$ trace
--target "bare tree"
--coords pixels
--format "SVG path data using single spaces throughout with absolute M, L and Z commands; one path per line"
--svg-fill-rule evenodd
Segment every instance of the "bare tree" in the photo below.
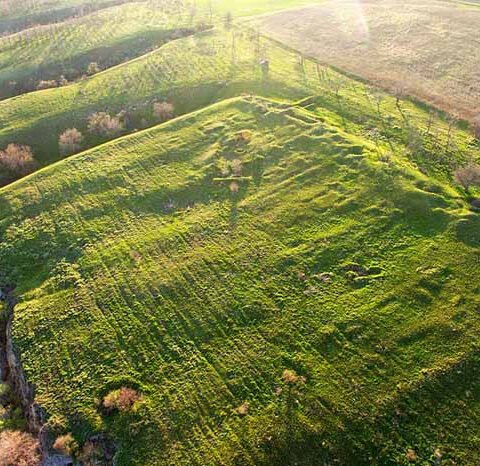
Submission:
M 83 137 L 82 133 L 75 128 L 71 128 L 62 133 L 59 138 L 59 144 L 60 152 L 64 155 L 68 155 L 73 154 L 77 152 L 81 149 L 81 145 L 83 141 Z
M 3 166 L 7 170 L 17 175 L 23 176 L 34 170 L 35 163 L 32 151 L 29 146 L 14 144 L 9 144 L 6 149 L 0 152 L 0 166 Z
M 174 115 L 174 105 L 168 102 L 156 102 L 153 106 L 153 110 L 154 116 L 163 122 L 172 119 Z
M 11 466 L 15 465 L 30 466 L 40 466 L 41 462 L 41 457 L 39 443 L 33 436 L 27 433 L 18 431 L 6 430 L 0 434 L 0 466 Z
M 87 75 L 93 75 L 100 72 L 102 70 L 97 62 L 91 62 L 88 66 L 87 71 Z
M 450 148 L 453 136 L 453 131 L 456 126 L 457 123 L 459 118 L 455 115 L 449 115 L 447 120 L 449 125 L 448 128 L 446 145 L 445 149 L 447 152 Z
M 480 186 L 480 166 L 473 163 L 467 165 L 456 170 L 455 174 L 455 180 L 468 192 L 471 186 Z
M 103 112 L 98 112 L 89 116 L 88 121 L 88 129 L 92 134 L 96 134 L 102 136 L 107 136 L 111 137 L 120 134 L 124 128 L 118 116 L 113 117 L 107 113 Z
M 383 102 L 385 98 L 385 94 L 380 90 L 376 90 L 373 92 L 373 96 L 376 107 L 377 113 L 379 117 L 380 119 L 381 117 L 381 107 Z
M 405 123 L 408 124 L 408 121 L 406 116 L 401 105 L 401 99 L 405 98 L 407 94 L 406 89 L 403 85 L 398 85 L 394 90 L 394 95 L 396 100 L 395 103 L 396 107 Z
M 433 110 L 432 109 L 429 113 L 429 117 L 427 123 L 426 133 L 427 137 L 429 135 L 431 130 L 436 116 L 436 112 Z

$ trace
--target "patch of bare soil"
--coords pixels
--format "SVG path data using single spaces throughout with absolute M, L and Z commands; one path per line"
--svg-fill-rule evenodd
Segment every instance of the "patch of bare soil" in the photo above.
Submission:
M 390 90 L 401 89 L 406 93 L 451 113 L 455 113 L 462 118 L 472 120 L 480 111 L 480 8 L 471 4 L 435 1 L 389 0 L 328 0 L 322 4 L 294 10 L 285 11 L 252 19 L 253 25 L 269 36 L 322 62 L 330 64 Z

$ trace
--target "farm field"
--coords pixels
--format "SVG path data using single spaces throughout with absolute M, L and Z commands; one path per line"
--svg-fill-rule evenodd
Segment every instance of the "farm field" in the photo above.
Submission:
M 314 58 L 342 69 L 392 91 L 414 96 L 449 112 L 458 114 L 462 118 L 472 120 L 478 113 L 480 105 L 479 31 L 480 11 L 477 4 L 465 2 L 425 2 L 388 0 L 384 1 L 371 0 L 359 2 L 355 0 L 325 1 L 320 5 L 266 15 L 253 19 L 251 24 L 268 35 Z
M 28 13 L 14 2 L 0 0 L 0 28 L 60 11 L 60 17 L 0 39 L 0 81 L 45 79 L 98 61 L 102 69 L 70 84 L 0 99 L 0 466 L 474 466 L 480 457 L 480 281 L 480 121 L 476 122 L 475 17 L 480 10 L 469 4 L 376 2 L 279 0 L 90 2 L 75 0 L 30 3 Z M 442 102 L 433 95 L 448 87 Z
M 64 22 L 33 28 L 0 39 L 0 98 L 5 98 L 28 91 L 36 90 L 42 81 L 54 81 L 50 87 L 55 87 L 61 77 L 69 81 L 78 79 L 87 75 L 89 64 L 93 62 L 101 69 L 105 69 L 141 55 L 173 39 L 186 35 L 196 29 L 196 25 L 191 18 L 187 18 L 185 10 L 172 5 L 155 2 L 132 2 L 109 8 Z

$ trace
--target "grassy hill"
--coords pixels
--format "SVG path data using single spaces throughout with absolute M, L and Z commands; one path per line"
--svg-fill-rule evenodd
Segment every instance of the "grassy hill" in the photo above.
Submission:
M 29 379 L 37 385 L 37 399 L 49 412 L 52 424 L 72 431 L 80 442 L 94 431 L 107 431 L 120 443 L 119 465 L 229 465 L 316 464 L 322 458 L 346 464 L 407 464 L 406 449 L 414 449 L 420 463 L 427 464 L 437 448 L 447 464 L 473 464 L 478 456 L 479 381 L 477 352 L 479 292 L 477 280 L 480 216 L 469 211 L 463 198 L 446 183 L 424 176 L 407 157 L 399 141 L 386 157 L 387 144 L 368 134 L 356 134 L 354 123 L 339 125 L 342 117 L 315 102 L 281 102 L 243 96 L 226 101 L 152 129 L 107 144 L 51 166 L 0 191 L 0 268 L 16 284 L 21 301 L 16 310 L 13 333 Z M 121 382 L 140 389 L 145 401 L 135 413 L 106 415 L 98 406 L 98 399 Z M 285 369 L 293 369 L 307 380 L 292 406 L 280 377 Z M 236 408 L 249 402 L 247 415 L 239 415 Z
M 143 54 L 173 38 L 177 38 L 196 26 L 186 16 L 186 10 L 170 4 L 132 2 L 104 9 L 91 14 L 71 19 L 67 21 L 34 28 L 0 39 L 0 97 L 7 97 L 36 89 L 41 80 L 59 80 L 61 75 L 70 80 L 75 80 L 86 74 L 88 66 L 91 62 L 95 62 L 104 69 Z
M 280 10 L 322 3 L 322 0 L 229 0 L 200 0 L 196 2 L 199 7 L 207 11 L 211 10 L 218 14 L 225 14 L 229 13 L 236 17 L 252 16 Z
M 50 24 L 67 20 L 79 16 L 116 5 L 129 2 L 129 0 L 27 0 L 19 2 L 16 0 L 3 0 L 0 4 L 0 36 L 12 34 L 19 31 L 40 25 Z
M 472 202 L 480 193 L 460 189 L 451 178 L 455 168 L 480 159 L 479 144 L 465 124 L 416 101 L 394 97 L 247 29 L 242 21 L 224 25 L 219 19 L 229 11 L 234 18 L 305 5 L 302 0 L 224 2 L 203 0 L 184 6 L 188 16 L 176 15 L 175 0 L 150 14 L 153 2 L 129 3 L 0 40 L 12 47 L 0 51 L 0 76 L 21 79 L 33 73 L 32 58 L 52 71 L 90 60 L 91 54 L 141 50 L 138 39 L 150 31 L 152 41 L 168 42 L 156 50 L 68 86 L 31 93 L 0 101 L 0 150 L 11 142 L 33 146 L 38 171 L 18 181 L 0 171 L 0 203 L 0 286 L 14 282 L 18 299 L 11 331 L 29 381 L 36 386 L 36 401 L 48 412 L 48 426 L 56 435 L 72 432 L 80 447 L 96 433 L 104 433 L 116 443 L 118 466 L 174 465 L 277 466 L 442 464 L 475 465 L 480 455 L 480 364 L 478 342 L 480 215 Z M 88 133 L 86 118 L 96 111 L 128 114 L 128 125 L 118 139 L 109 142 Z M 132 411 L 110 412 L 102 404 L 107 394 L 122 386 L 135 389 L 143 398 Z M 85 135 L 82 153 L 60 160 L 58 134 L 74 126 Z M 186 21 L 187 28 L 212 19 L 217 27 L 178 40 L 169 33 Z M 154 102 L 173 102 L 176 118 L 159 126 L 152 112 Z M 80 0 L 52 3 L 60 11 L 81 6 Z M 41 3 L 31 14 L 45 14 Z
M 251 93 L 268 97 L 293 100 L 317 95 L 323 106 L 341 114 L 364 132 L 377 128 L 379 135 L 404 138 L 405 119 L 411 119 L 411 128 L 427 128 L 430 110 L 404 101 L 399 111 L 394 98 L 384 95 L 377 90 L 309 60 L 305 60 L 297 53 L 259 36 L 253 31 L 238 29 L 227 31 L 220 28 L 190 37 L 173 41 L 151 53 L 69 86 L 32 93 L 0 102 L 0 148 L 13 142 L 32 146 L 38 165 L 44 166 L 59 159 L 58 136 L 68 128 L 76 127 L 86 136 L 84 147 L 93 146 L 103 141 L 87 133 L 87 117 L 94 112 L 105 111 L 114 114 L 122 110 L 128 111 L 131 129 L 156 124 L 151 110 L 155 101 L 167 100 L 174 103 L 176 115 L 184 114 L 225 98 Z M 471 134 L 455 126 L 448 160 L 439 160 L 439 169 L 460 159 L 476 156 L 476 147 L 470 147 Z M 444 118 L 435 117 L 432 121 L 432 145 L 436 145 L 434 157 L 442 158 L 449 125 Z M 268 58 L 268 73 L 259 64 L 262 58 Z M 0 173 L 0 181 L 7 182 L 7 176 Z

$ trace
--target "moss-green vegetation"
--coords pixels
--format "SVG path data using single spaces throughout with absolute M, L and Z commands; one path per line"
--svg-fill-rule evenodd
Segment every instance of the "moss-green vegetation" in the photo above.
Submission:
M 398 144 L 388 158 L 379 153 L 377 137 L 359 133 L 347 114 L 341 130 L 341 117 L 314 101 L 291 104 L 246 97 L 227 101 L 159 127 L 108 144 L 55 165 L 2 190 L 0 201 L 0 266 L 17 285 L 22 301 L 16 309 L 14 332 L 28 376 L 37 385 L 37 398 L 54 420 L 74 432 L 79 441 L 92 431 L 107 430 L 121 442 L 119 464 L 285 464 L 286 455 L 298 464 L 318 464 L 319 458 L 338 458 L 342 464 L 404 464 L 407 448 L 414 449 L 420 461 L 429 461 L 437 447 L 447 459 L 469 465 L 477 456 L 478 377 L 477 344 L 478 283 L 473 278 L 478 265 L 479 216 L 468 211 L 465 200 L 448 184 L 423 175 Z M 124 384 L 142 392 L 143 401 L 134 412 L 105 415 L 98 400 Z M 292 405 L 279 391 L 283 369 L 292 369 L 307 379 Z M 230 192 L 231 180 L 238 178 L 239 192 Z M 247 415 L 235 410 L 248 402 Z M 472 415 L 463 417 L 465 402 Z
M 33 93 L 0 102 L 0 148 L 11 142 L 31 144 L 41 170 L 0 190 L 0 283 L 15 283 L 19 299 L 12 331 L 29 380 L 36 385 L 37 398 L 60 435 L 72 432 L 80 448 L 93 433 L 107 433 L 119 447 L 118 466 L 176 465 L 276 466 L 333 464 L 370 465 L 433 464 L 475 464 L 479 455 L 480 385 L 478 343 L 480 216 L 468 203 L 480 193 L 466 193 L 452 182 L 453 169 L 479 158 L 479 146 L 468 129 L 419 104 L 389 96 L 244 29 L 217 25 L 215 29 L 171 42 L 153 52 L 69 86 Z M 95 111 L 115 113 L 126 110 L 131 134 L 107 143 L 87 133 L 86 118 Z M 98 146 L 59 162 L 58 134 L 74 126 L 85 134 L 84 146 Z M 154 124 L 153 103 L 173 102 L 177 119 L 143 131 L 133 129 Z M 224 3 L 231 11 L 241 4 Z M 277 7 L 295 6 L 291 0 Z
M 332 117 L 339 124 L 348 123 L 348 130 L 369 133 L 380 140 L 390 137 L 410 138 L 412 143 L 431 145 L 429 155 L 438 159 L 438 164 L 427 164 L 436 169 L 452 169 L 458 159 L 466 159 L 476 154 L 478 147 L 469 145 L 472 139 L 471 134 L 456 127 L 451 131 L 452 139 L 447 147 L 448 123 L 442 118 L 435 117 L 429 122 L 429 111 L 404 101 L 400 109 L 396 107 L 394 98 L 380 94 L 372 88 L 299 56 L 296 52 L 287 50 L 273 42 L 258 36 L 255 32 L 241 29 L 226 31 L 221 28 L 171 42 L 149 54 L 69 86 L 32 93 L 0 102 L 0 148 L 12 142 L 31 145 L 40 167 L 59 159 L 58 136 L 68 128 L 76 127 L 86 136 L 84 147 L 99 144 L 99 139 L 87 134 L 87 117 L 94 112 L 103 111 L 114 113 L 124 110 L 128 113 L 130 130 L 155 123 L 152 108 L 155 101 L 169 100 L 174 104 L 176 114 L 187 113 L 224 98 L 249 93 L 280 99 L 299 99 L 314 95 L 315 99 L 305 102 L 307 108 L 317 105 L 327 108 L 336 115 Z M 428 128 L 428 137 L 424 142 L 416 130 L 421 130 L 426 133 Z M 261 67 L 260 61 L 268 58 L 268 70 Z M 407 133 L 405 120 L 411 120 L 410 136 Z M 415 157 L 420 158 L 424 152 L 417 147 Z
M 0 99 L 36 89 L 41 81 L 59 81 L 62 76 L 69 81 L 77 80 L 86 75 L 90 63 L 94 62 L 104 69 L 143 54 L 168 41 L 188 34 L 196 25 L 185 9 L 168 3 L 150 2 L 152 3 L 127 3 L 63 22 L 34 28 L 0 39 Z
M 26 0 L 22 1 L 14 0 L 3 0 L 0 4 L 0 35 L 8 35 L 22 30 L 40 25 L 50 24 L 56 22 L 64 21 L 105 8 L 116 5 L 129 2 L 131 0 Z

